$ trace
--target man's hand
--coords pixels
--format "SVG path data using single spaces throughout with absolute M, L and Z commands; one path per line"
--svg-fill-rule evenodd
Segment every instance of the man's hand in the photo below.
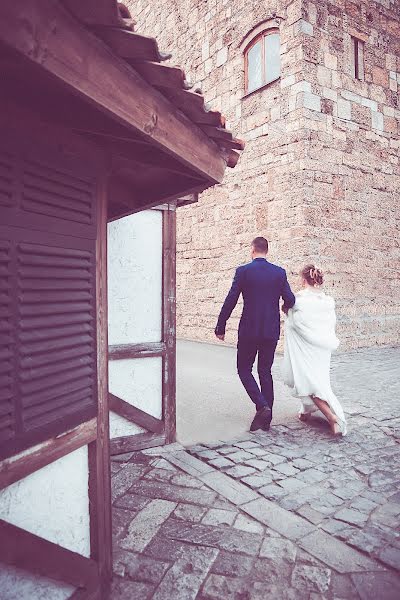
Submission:
M 215 334 L 218 339 L 222 341 L 224 341 L 225 337 L 225 334 Z

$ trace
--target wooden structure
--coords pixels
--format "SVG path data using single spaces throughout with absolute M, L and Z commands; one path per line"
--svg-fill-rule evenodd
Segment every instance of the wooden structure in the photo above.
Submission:
M 22 3 L 6 0 L 0 3 L 0 66 L 2 83 L 0 93 L 0 381 L 0 576 L 3 592 L 11 580 L 16 594 L 20 580 L 23 584 L 19 597 L 43 597 L 80 600 L 105 597 L 111 576 L 111 532 L 109 407 L 151 431 L 135 441 L 134 448 L 173 440 L 175 431 L 174 241 L 175 211 L 181 197 L 190 197 L 222 180 L 226 165 L 234 167 L 243 144 L 226 131 L 223 115 L 208 109 L 201 94 L 191 90 L 182 70 L 162 64 L 168 55 L 160 51 L 155 40 L 137 34 L 127 9 L 113 0 L 26 0 Z M 163 308 L 162 337 L 158 344 L 111 347 L 112 360 L 128 356 L 161 356 L 163 361 L 163 418 L 157 419 L 111 395 L 108 390 L 107 289 L 107 222 L 156 206 L 163 207 Z

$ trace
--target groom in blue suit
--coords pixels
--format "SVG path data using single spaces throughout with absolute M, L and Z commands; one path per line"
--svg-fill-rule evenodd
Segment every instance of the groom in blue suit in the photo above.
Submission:
M 279 302 L 281 297 L 284 302 L 282 309 L 285 312 L 295 304 L 295 297 L 288 283 L 285 270 L 267 261 L 268 241 L 262 237 L 256 237 L 251 244 L 252 262 L 238 267 L 236 271 L 232 285 L 221 310 L 215 330 L 215 334 L 219 340 L 224 340 L 227 321 L 236 305 L 241 293 L 244 303 L 238 331 L 237 358 L 237 368 L 240 380 L 256 408 L 256 414 L 250 427 L 250 431 L 269 430 L 272 417 L 272 410 L 274 399 L 273 382 L 271 372 L 275 351 L 280 335 L 280 319 Z M 258 353 L 258 372 L 261 389 L 252 374 L 253 364 Z

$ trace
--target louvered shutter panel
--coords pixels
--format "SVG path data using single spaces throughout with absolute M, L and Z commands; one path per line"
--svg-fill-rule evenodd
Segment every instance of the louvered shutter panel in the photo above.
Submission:
M 14 141 L 5 148 L 0 148 L 0 427 L 0 456 L 4 457 L 65 431 L 94 416 L 97 409 L 95 276 L 96 258 L 96 176 L 80 157 L 61 154 L 53 148 L 35 147 L 34 153 Z

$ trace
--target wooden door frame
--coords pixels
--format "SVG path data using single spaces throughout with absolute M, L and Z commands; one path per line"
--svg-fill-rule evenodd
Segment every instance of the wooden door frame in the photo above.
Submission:
M 110 393 L 109 398 L 110 409 L 120 416 L 131 421 L 148 430 L 147 432 L 114 438 L 110 442 L 110 453 L 113 455 L 171 443 L 176 440 L 176 202 L 156 207 L 162 214 L 162 342 L 152 342 L 137 344 L 109 345 L 109 360 L 134 359 L 153 357 L 162 357 L 162 419 L 157 419 Z

